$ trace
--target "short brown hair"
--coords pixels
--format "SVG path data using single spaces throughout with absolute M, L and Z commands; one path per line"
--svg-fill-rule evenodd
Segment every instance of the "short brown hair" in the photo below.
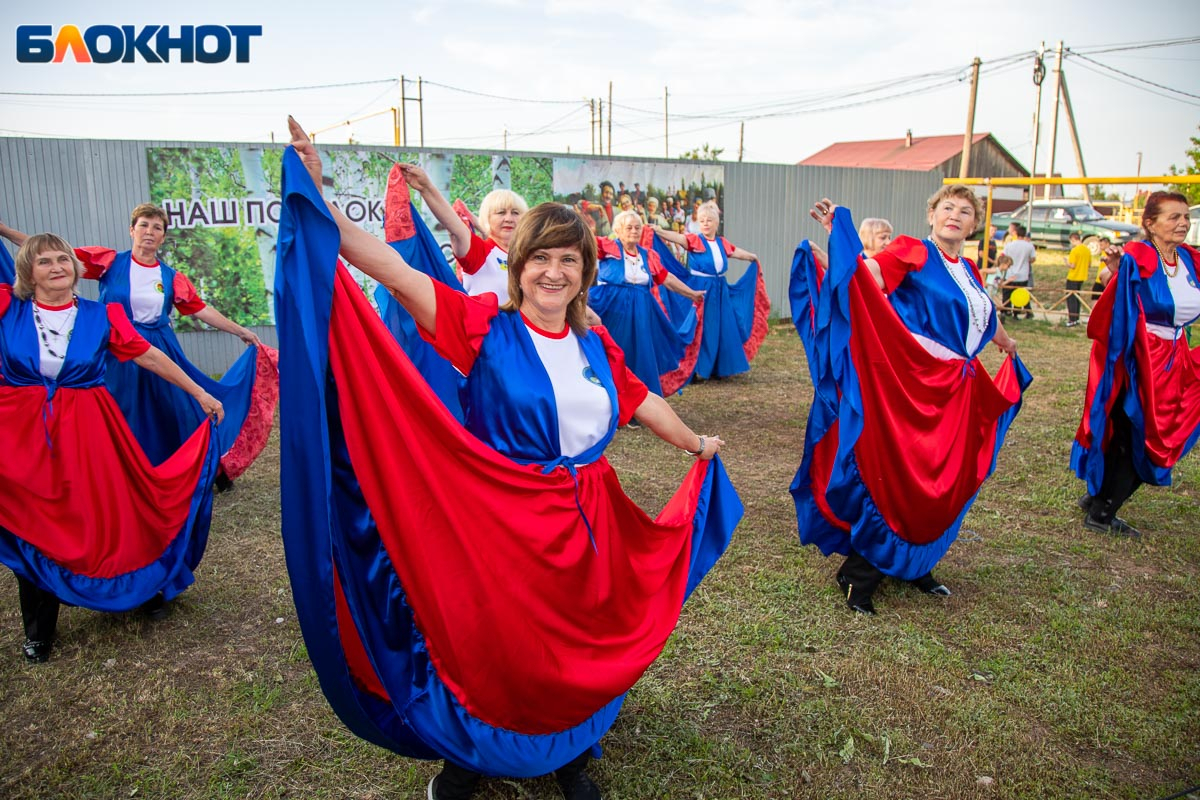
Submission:
M 131 213 L 130 228 L 134 227 L 140 218 L 157 218 L 161 220 L 165 229 L 169 227 L 168 217 L 165 211 L 160 207 L 152 203 L 142 203 L 135 207 Z
M 82 267 L 70 244 L 58 235 L 50 233 L 42 233 L 28 237 L 15 256 L 14 265 L 16 278 L 13 290 L 14 295 L 23 300 L 29 300 L 34 294 L 33 269 L 34 259 L 43 252 L 55 250 L 67 253 L 74 263 L 75 273 L 72 289 L 78 282 Z
M 929 198 L 927 205 L 928 211 L 933 211 L 939 203 L 948 198 L 955 198 L 969 201 L 974 212 L 975 222 L 973 229 L 967 232 L 968 236 L 972 235 L 979 227 L 983 213 L 983 207 L 981 201 L 969 187 L 961 184 L 953 184 L 942 187 Z
M 1147 238 L 1152 238 L 1147 224 L 1154 221 L 1162 212 L 1163 204 L 1174 201 L 1182 203 L 1185 207 L 1189 205 L 1186 196 L 1178 192 L 1156 191 L 1148 195 L 1141 219 L 1141 225 Z
M 571 300 L 567 309 L 567 323 L 578 336 L 586 335 L 588 328 L 586 317 L 588 288 L 594 282 L 597 272 L 597 248 L 595 237 L 579 214 L 572 209 L 557 203 L 547 202 L 539 205 L 520 217 L 510 243 L 508 263 L 508 281 L 509 301 L 503 306 L 505 310 L 518 310 L 525 299 L 519 282 L 526 262 L 536 250 L 566 247 L 578 247 L 583 263 L 580 294 Z

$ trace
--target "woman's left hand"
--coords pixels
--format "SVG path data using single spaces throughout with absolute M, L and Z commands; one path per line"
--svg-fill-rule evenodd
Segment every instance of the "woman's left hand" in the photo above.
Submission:
M 1015 356 L 1017 352 L 1017 342 L 1002 327 L 998 325 L 997 332 L 993 340 L 1000 350 L 1011 356 Z
M 261 339 L 252 331 L 243 327 L 241 331 L 237 335 L 247 345 L 256 347 L 262 344 Z
M 210 394 L 205 391 L 195 398 L 200 405 L 206 416 L 212 416 L 219 425 L 224 419 L 224 411 L 222 403 Z
M 692 290 L 688 297 L 693 303 L 697 304 L 702 303 L 705 298 L 705 292 L 698 290 Z

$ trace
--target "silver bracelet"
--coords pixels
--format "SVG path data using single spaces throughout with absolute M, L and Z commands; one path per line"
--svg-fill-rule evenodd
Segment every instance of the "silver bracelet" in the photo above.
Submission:
M 695 451 L 688 450 L 683 448 L 684 452 L 690 456 L 699 457 L 704 452 L 706 445 L 706 439 L 703 435 L 698 436 L 699 442 L 699 448 Z

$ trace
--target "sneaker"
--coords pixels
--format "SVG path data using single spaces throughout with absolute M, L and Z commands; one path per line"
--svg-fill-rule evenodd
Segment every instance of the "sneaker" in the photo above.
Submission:
M 1070 328 L 1078 326 L 1080 323 L 1080 321 L 1077 320 L 1073 321 L 1068 321 L 1065 325 L 1065 327 Z
M 44 663 L 48 661 L 52 645 L 51 641 L 36 641 L 27 639 L 23 646 L 23 653 L 27 663 Z
M 566 800 L 601 800 L 601 795 L 599 789 L 585 771 L 579 771 L 568 777 L 555 777 Z
M 461 775 L 457 772 L 451 777 L 449 785 L 444 785 L 442 780 L 443 774 L 439 773 L 432 777 L 427 788 L 427 800 L 469 800 L 474 794 L 479 777 L 463 770 Z M 467 777 L 464 784 L 463 776 Z M 460 783 L 457 787 L 453 784 Z

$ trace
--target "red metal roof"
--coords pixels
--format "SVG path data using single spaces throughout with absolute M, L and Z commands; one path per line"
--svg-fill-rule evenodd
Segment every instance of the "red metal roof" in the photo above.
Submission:
M 798 163 L 805 166 L 824 166 L 870 168 L 917 171 L 931 171 L 962 153 L 963 135 L 913 137 L 911 146 L 906 146 L 905 138 L 883 140 L 836 143 Z M 989 137 L 989 132 L 975 133 L 972 140 L 974 145 Z

